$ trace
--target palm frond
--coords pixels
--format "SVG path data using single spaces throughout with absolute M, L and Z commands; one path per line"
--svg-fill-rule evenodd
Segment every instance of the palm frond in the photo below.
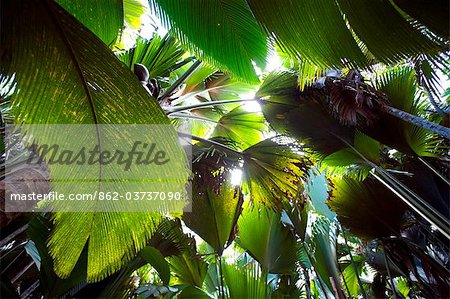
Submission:
M 220 163 L 215 167 L 211 167 L 210 164 L 201 163 L 205 160 L 201 160 L 193 164 L 194 180 L 193 178 L 192 203 L 192 211 L 188 211 L 183 214 L 183 219 L 186 225 L 212 246 L 217 253 L 221 254 L 225 247 L 229 245 L 234 238 L 234 231 L 237 220 L 240 214 L 243 201 L 243 196 L 239 187 L 233 186 L 230 182 L 230 169 L 225 169 Z
M 229 298 L 267 298 L 269 293 L 269 288 L 266 284 L 264 276 L 258 266 L 258 265 L 253 263 L 248 265 L 245 269 L 238 268 L 233 265 L 225 264 L 223 268 L 224 277 L 229 294 Z
M 407 1 L 405 0 L 394 0 L 393 2 L 404 12 L 427 27 L 428 30 L 430 30 L 444 38 L 448 38 L 449 34 L 448 17 L 449 5 L 448 1 L 442 0 L 434 1 L 429 3 L 418 0 Z
M 435 43 L 424 35 L 403 17 L 388 0 L 371 1 L 336 0 L 340 8 L 347 19 L 351 28 L 356 34 L 361 41 L 365 44 L 370 52 L 377 60 L 388 64 L 399 61 L 415 54 L 427 53 L 431 54 L 439 52 L 439 45 Z
M 251 201 L 262 203 L 268 207 L 272 208 L 281 209 L 284 202 L 296 199 L 298 195 L 299 186 L 307 175 L 306 173 L 308 169 L 312 164 L 303 151 L 302 147 L 297 144 L 294 140 L 281 136 L 264 140 L 259 143 L 248 148 L 243 153 L 243 191 L 248 194 Z
M 249 0 L 248 2 L 255 17 L 269 35 L 274 37 L 282 47 L 294 54 L 299 53 L 301 57 L 316 65 L 332 67 L 340 67 L 344 66 L 345 61 L 361 66 L 366 64 L 365 58 L 352 36 L 339 10 L 337 3 L 333 1 L 277 1 L 265 1 Z
M 242 0 L 234 1 L 215 0 L 199 1 L 185 1 L 177 3 L 165 0 L 151 0 L 151 8 L 163 22 L 174 30 L 183 44 L 198 57 L 209 63 L 232 73 L 238 77 L 248 81 L 258 81 L 252 62 L 253 60 L 259 67 L 264 68 L 267 52 L 266 38 L 260 29 L 246 2 Z
M 382 143 L 394 148 L 407 154 L 413 154 L 423 156 L 438 156 L 441 149 L 438 147 L 439 139 L 430 132 L 423 128 L 418 127 L 389 115 L 382 115 L 376 123 L 373 128 L 367 128 L 366 134 L 376 139 Z M 396 108 L 410 113 L 414 115 L 425 116 L 423 113 L 424 101 L 417 95 L 417 83 L 414 70 L 408 67 L 402 67 L 389 70 L 381 75 L 378 79 L 377 84 L 378 90 L 385 93 L 389 98 L 391 105 Z
M 259 205 L 246 205 L 242 214 L 238 221 L 239 237 L 238 241 L 241 246 L 248 251 L 250 255 L 256 259 L 260 263 L 263 270 L 270 273 L 288 273 L 295 268 L 296 254 L 296 241 L 292 231 L 281 223 L 281 213 L 269 210 L 263 206 Z
M 154 99 L 149 97 L 130 70 L 117 59 L 107 46 L 92 33 L 61 8 L 52 2 L 38 1 L 1 1 L 2 19 L 1 33 L 5 46 L 1 48 L 7 59 L 1 61 L 1 74 L 16 74 L 18 91 L 11 98 L 15 122 L 21 124 L 93 124 L 89 133 L 75 142 L 89 144 L 99 142 L 104 146 L 108 140 L 115 140 L 113 136 L 104 131 L 103 140 L 96 132 L 100 124 L 105 124 L 109 129 L 111 124 L 150 123 L 157 124 L 170 122 Z M 55 213 L 55 228 L 48 242 L 50 253 L 54 260 L 55 272 L 63 278 L 70 276 L 84 248 L 88 250 L 88 281 L 97 281 L 117 270 L 133 256 L 137 250 L 143 247 L 160 220 L 160 216 L 152 213 L 103 213 Z M 31 135 L 35 141 L 51 144 L 66 144 L 67 140 L 76 138 L 62 134 L 52 136 L 34 131 Z M 53 165 L 51 169 L 52 175 L 68 179 L 74 173 L 65 166 Z M 77 172 L 78 176 L 89 176 L 88 172 Z M 119 143 L 133 142 L 123 137 Z M 174 140 L 179 139 L 172 128 Z M 65 242 L 70 234 L 72 242 Z M 24 37 L 18 41 L 17 35 Z M 94 172 L 99 175 L 98 169 Z
M 103 1 L 97 1 L 91 5 L 87 5 L 81 2 L 75 2 L 68 0 L 57 0 L 56 2 L 81 22 L 85 26 L 95 34 L 107 45 L 112 45 L 118 36 L 124 24 L 123 0 Z
M 340 178 L 334 178 L 331 186 L 332 190 L 330 199 L 328 203 L 331 209 L 336 212 L 339 220 L 342 224 L 350 229 L 353 234 L 360 237 L 368 240 L 379 237 L 385 237 L 400 234 L 403 214 L 407 211 L 405 204 L 384 186 L 370 178 L 366 178 L 363 183 L 347 177 Z
M 149 72 L 149 78 L 166 77 L 174 70 L 181 65 L 177 64 L 185 53 L 175 38 L 167 34 L 161 38 L 158 34 L 154 34 L 151 40 L 146 40 L 140 37 L 136 41 L 136 46 L 124 53 L 118 55 L 119 60 L 125 63 L 129 68 L 133 70 L 136 63 L 142 64 L 146 66 Z
M 223 116 L 219 120 L 211 136 L 225 137 L 236 141 L 239 145 L 240 149 L 245 149 L 263 140 L 264 133 L 267 129 L 267 125 L 261 112 L 250 112 L 246 110 L 245 106 L 239 106 Z

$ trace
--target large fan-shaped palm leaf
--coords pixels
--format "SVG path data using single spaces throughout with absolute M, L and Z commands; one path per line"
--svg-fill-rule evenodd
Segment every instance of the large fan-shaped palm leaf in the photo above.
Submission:
M 18 93 L 12 96 L 15 119 L 16 123 L 35 124 L 93 124 L 94 129 L 97 124 L 168 123 L 168 120 L 155 100 L 149 97 L 130 70 L 116 59 L 113 53 L 98 39 L 64 10 L 52 2 L 35 0 L 36 1 L 1 1 L 2 55 L 1 72 L 5 74 L 16 74 Z M 55 229 L 48 243 L 57 274 L 65 278 L 70 274 L 87 243 L 88 251 L 88 280 L 97 280 L 106 276 L 116 270 L 129 259 L 135 250 L 141 248 L 150 236 L 159 217 L 151 213 L 56 213 L 55 218 Z M 84 137 L 88 143 L 105 142 L 93 133 Z M 51 171 L 60 173 L 67 171 L 54 165 Z M 38 139 L 44 137 L 35 132 L 33 137 Z M 67 236 L 71 236 L 71 242 L 67 242 Z M 60 134 L 58 138 L 67 138 Z M 173 130 L 173 138 L 177 138 Z M 122 143 L 128 140 L 122 139 Z
M 233 186 L 230 182 L 230 172 L 219 163 L 216 167 L 211 167 L 215 163 L 207 164 L 200 161 L 193 164 L 193 171 L 195 175 L 193 182 L 192 199 L 192 211 L 188 211 L 183 214 L 183 219 L 186 225 L 211 245 L 218 254 L 221 254 L 225 247 L 230 244 L 234 237 L 234 231 L 237 220 L 240 214 L 243 201 L 243 196 L 239 187 Z
M 281 222 L 281 213 L 268 210 L 260 205 L 253 206 L 247 205 L 238 221 L 239 237 L 239 242 L 261 265 L 264 271 L 272 273 L 288 273 L 295 268 L 296 252 L 296 241 L 292 232 L 289 228 L 284 226 Z
M 252 60 L 259 66 L 264 68 L 267 52 L 267 45 L 265 37 L 244 0 L 230 1 L 223 0 L 205 1 L 187 1 L 177 2 L 162 0 L 150 1 L 153 8 L 164 23 L 172 27 L 186 46 L 204 60 L 210 62 L 214 65 L 219 65 L 241 78 L 250 81 L 258 81 L 252 64 Z

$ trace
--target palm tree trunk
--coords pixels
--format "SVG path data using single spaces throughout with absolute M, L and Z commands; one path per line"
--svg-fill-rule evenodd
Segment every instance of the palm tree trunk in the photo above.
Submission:
M 407 122 L 417 126 L 428 130 L 447 139 L 450 139 L 450 128 L 445 127 L 429 121 L 417 116 L 411 114 L 388 105 L 380 105 L 381 110 L 393 116 L 401 119 Z

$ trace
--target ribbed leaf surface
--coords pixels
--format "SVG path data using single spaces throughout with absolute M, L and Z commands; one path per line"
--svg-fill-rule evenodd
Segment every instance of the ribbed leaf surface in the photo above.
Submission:
M 105 44 L 110 45 L 114 42 L 118 35 L 124 24 L 124 19 L 123 0 L 104 0 L 88 1 L 56 0 L 57 3 L 74 16 L 85 26 L 97 35 Z
M 217 125 L 214 130 L 213 136 L 220 137 L 226 137 L 234 141 L 243 149 L 247 148 L 259 142 L 263 139 L 263 133 L 267 128 L 263 115 L 259 112 L 249 112 L 243 106 L 239 106 L 220 118 Z
M 245 1 L 241 0 L 186 0 L 182 1 L 160 0 L 152 0 L 151 3 L 153 8 L 165 24 L 173 28 L 178 34 L 183 44 L 203 60 L 230 71 L 235 75 L 248 81 L 258 81 L 252 62 L 253 60 L 259 67 L 264 68 L 267 52 L 266 38 L 253 16 Z
M 281 217 L 280 213 L 266 209 L 263 205 L 251 206 L 247 205 L 238 221 L 239 237 L 239 241 L 242 247 L 246 249 L 261 265 L 262 269 L 271 273 L 288 273 L 295 267 L 296 253 L 296 242 L 292 231 L 281 223 Z
M 52 1 L 40 0 L 27 1 L 1 1 L 1 38 L 2 50 L 1 73 L 10 75 L 15 73 L 17 81 L 17 93 L 12 96 L 13 114 L 17 123 L 34 124 L 92 124 L 94 129 L 96 124 L 151 124 L 168 123 L 168 120 L 155 100 L 149 96 L 131 71 L 115 57 L 108 47 L 86 28 Z M 134 254 L 135 250 L 139 250 L 150 236 L 160 216 L 150 213 L 57 213 L 55 217 L 55 229 L 48 244 L 54 262 L 56 274 L 68 278 L 87 242 L 88 250 L 88 280 L 93 281 L 101 279 L 116 270 Z M 123 138 L 119 140 L 101 138 L 94 130 L 80 142 L 88 144 L 100 144 L 107 141 L 120 143 L 129 142 Z M 54 165 L 52 171 L 63 172 L 69 168 L 61 169 Z M 62 134 L 56 138 L 71 138 Z M 38 140 L 43 136 L 32 136 Z M 169 141 L 161 139 L 161 144 Z M 173 138 L 177 134 L 173 130 Z
M 243 196 L 239 188 L 232 185 L 229 180 L 231 176 L 229 172 L 223 172 L 220 167 L 214 168 L 207 164 L 203 164 L 201 161 L 193 164 L 193 170 L 195 174 L 193 185 L 192 211 L 183 213 L 183 220 L 188 227 L 196 233 L 213 247 L 215 251 L 221 254 L 224 249 L 232 240 L 231 236 L 236 224 L 237 219 L 240 214 L 243 201 Z
M 349 24 L 359 38 L 366 46 L 376 59 L 382 62 L 389 63 L 395 62 L 412 55 L 423 53 L 432 53 L 437 49 L 437 45 L 427 38 L 409 23 L 391 4 L 388 0 L 337 0 L 342 11 L 348 19 Z
M 122 61 L 132 69 L 133 69 L 135 63 L 139 63 L 145 65 L 149 72 L 149 78 L 155 78 L 159 76 L 169 76 L 170 70 L 175 67 L 177 63 L 185 53 L 176 40 L 172 36 L 168 35 L 161 37 L 159 35 L 155 34 L 151 40 L 146 40 L 142 38 L 137 39 L 135 47 L 120 55 L 117 57 Z
M 248 192 L 251 200 L 264 204 L 272 208 L 281 208 L 284 201 L 296 198 L 301 179 L 306 175 L 305 171 L 310 166 L 310 162 L 299 152 L 302 150 L 296 143 L 289 139 L 281 136 L 277 138 L 264 140 L 248 148 L 244 152 L 243 183 L 244 192 Z
M 311 0 L 295 1 L 275 0 L 269 1 L 247 0 L 256 18 L 269 34 L 274 36 L 281 44 L 293 53 L 299 53 L 304 57 L 318 65 L 335 66 L 342 66 L 344 59 L 350 59 L 354 64 L 361 65 L 366 64 L 364 56 L 346 25 L 337 5 L 334 0 Z

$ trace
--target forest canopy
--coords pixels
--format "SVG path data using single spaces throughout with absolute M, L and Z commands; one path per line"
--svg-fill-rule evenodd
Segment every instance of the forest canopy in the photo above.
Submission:
M 0 152 L 1 298 L 444 298 L 449 293 L 450 87 L 449 52 L 449 2 L 444 0 L 297 0 L 112 0 L 90 1 L 60 0 L 2 0 L 0 10 L 0 125 L 1 135 Z M 83 205 L 74 203 L 65 211 L 66 203 L 48 204 L 34 200 L 11 204 L 12 193 L 52 198 L 60 190 L 101 195 Z M 50 144 L 70 146 L 74 156 L 48 158 Z M 95 158 L 63 163 L 90 149 Z M 187 191 L 188 206 L 171 205 Z M 161 200 L 159 205 L 144 205 L 142 201 Z M 135 200 L 132 205 L 121 205 L 120 195 L 125 202 Z M 89 160 L 89 167 L 78 166 Z

